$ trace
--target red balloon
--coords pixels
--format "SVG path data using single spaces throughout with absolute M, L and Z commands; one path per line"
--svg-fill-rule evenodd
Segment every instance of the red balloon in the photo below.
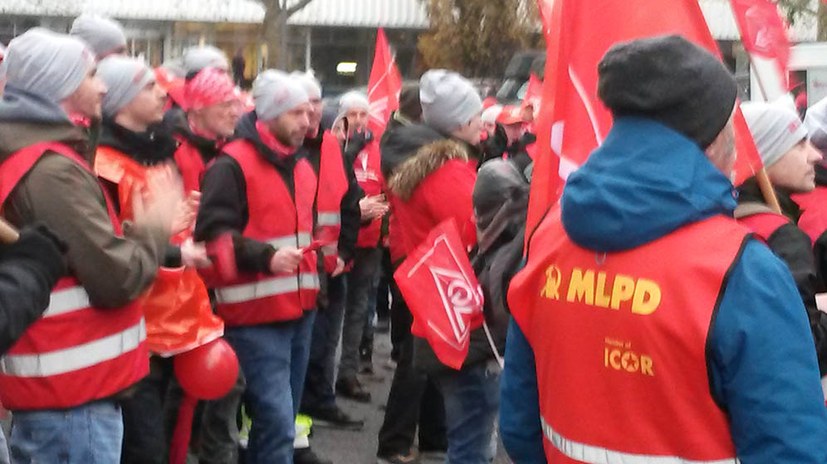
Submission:
M 229 344 L 223 339 L 219 338 L 205 345 L 175 356 L 174 361 L 174 371 L 180 385 L 187 394 L 195 398 L 203 400 L 217 399 L 226 395 L 235 385 L 239 372 L 239 364 L 236 354 Z

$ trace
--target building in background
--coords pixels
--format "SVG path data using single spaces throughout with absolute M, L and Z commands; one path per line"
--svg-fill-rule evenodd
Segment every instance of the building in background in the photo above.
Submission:
M 0 0 L 0 42 L 6 43 L 15 36 L 34 26 L 41 26 L 64 32 L 69 30 L 72 19 L 85 11 L 115 18 L 124 24 L 131 53 L 145 58 L 154 66 L 179 56 L 187 46 L 209 43 L 223 49 L 231 59 L 241 49 L 246 62 L 245 77 L 250 81 L 263 67 L 267 44 L 260 43 L 259 30 L 265 13 L 261 4 L 253 0 Z M 324 85 L 326 91 L 337 93 L 341 90 L 367 84 L 377 27 L 384 27 L 404 78 L 414 78 L 421 70 L 417 68 L 416 45 L 419 34 L 429 26 L 423 0 L 314 0 L 289 19 L 288 69 L 313 69 Z M 713 34 L 719 42 L 724 59 L 736 75 L 743 90 L 749 95 L 749 65 L 747 57 L 738 40 L 739 35 L 728 0 L 698 0 Z M 817 26 L 814 20 L 800 22 L 791 29 L 791 39 L 794 43 L 816 41 Z
M 131 54 L 144 57 L 154 66 L 178 57 L 190 45 L 213 44 L 224 50 L 230 59 L 241 49 L 246 62 L 245 77 L 250 81 L 263 68 L 267 44 L 260 43 L 260 24 L 264 17 L 264 8 L 254 0 L 0 0 L 0 42 L 5 43 L 31 27 L 40 26 L 67 33 L 74 17 L 85 12 L 111 17 L 120 21 L 125 28 Z M 314 0 L 289 19 L 288 70 L 312 68 L 328 89 L 337 90 L 365 84 L 368 79 L 375 41 L 376 28 L 384 27 L 396 54 L 400 71 L 406 76 L 416 75 L 416 44 L 419 33 L 428 27 L 427 16 L 421 0 Z

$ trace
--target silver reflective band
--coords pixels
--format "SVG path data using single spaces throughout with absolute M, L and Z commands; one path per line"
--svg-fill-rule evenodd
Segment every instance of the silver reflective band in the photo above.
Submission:
M 44 318 L 60 315 L 90 307 L 89 297 L 86 291 L 82 287 L 76 286 L 52 292 L 50 296 L 50 303 L 43 315 Z
M 26 355 L 7 355 L 0 359 L 0 370 L 7 375 L 17 377 L 32 378 L 53 376 L 67 373 L 90 367 L 100 363 L 114 359 L 137 348 L 146 337 L 146 331 L 143 317 L 139 323 L 119 333 L 80 345 L 69 348 L 46 353 Z
M 312 240 L 309 233 L 300 233 L 296 235 L 290 235 L 268 239 L 266 242 L 276 248 L 288 247 L 301 248 L 310 245 Z
M 317 226 L 336 226 L 340 225 L 341 221 L 339 213 L 319 213 L 317 219 Z
M 300 274 L 299 276 L 293 275 L 268 279 L 248 284 L 243 284 L 216 289 L 216 297 L 219 303 L 230 304 L 240 303 L 257 299 L 294 292 L 297 292 L 299 288 L 299 282 L 301 279 L 302 284 L 301 288 L 308 289 L 319 289 L 318 277 L 314 274 Z
M 300 274 L 300 285 L 302 289 L 309 290 L 316 290 L 320 289 L 320 282 L 317 274 Z
M 689 460 L 673 456 L 647 455 L 625 453 L 576 442 L 565 438 L 551 428 L 551 426 L 541 417 L 542 428 L 545 436 L 557 450 L 569 458 L 589 464 L 736 464 L 740 462 L 737 458 L 707 461 Z

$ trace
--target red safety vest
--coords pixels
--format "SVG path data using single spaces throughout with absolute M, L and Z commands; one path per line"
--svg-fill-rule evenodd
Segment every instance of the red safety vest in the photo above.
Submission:
M 276 249 L 286 246 L 301 248 L 310 245 L 313 228 L 313 205 L 316 192 L 317 179 L 309 162 L 305 159 L 298 160 L 293 171 L 294 194 L 291 193 L 276 168 L 262 157 L 251 143 L 245 140 L 237 140 L 224 147 L 224 152 L 237 161 L 245 177 L 249 217 L 248 223 L 243 232 L 243 236 L 273 245 Z M 316 252 L 310 251 L 305 254 L 297 271 L 273 275 L 268 273 L 242 274 L 234 281 L 215 288 L 218 313 L 228 326 L 251 325 L 299 319 L 304 311 L 314 309 L 319 288 Z
M 354 160 L 354 171 L 357 181 L 367 196 L 373 196 L 381 194 L 383 191 L 384 179 L 381 172 L 381 156 L 378 141 L 374 140 L 367 144 Z M 382 219 L 378 218 L 361 227 L 357 240 L 357 247 L 364 248 L 374 248 L 378 246 L 381 236 L 381 229 Z
M 196 147 L 190 142 L 183 137 L 179 138 L 180 144 L 174 155 L 175 162 L 178 167 L 182 177 L 185 192 L 200 191 L 201 182 L 206 170 L 206 166 L 200 153 Z
M 150 351 L 165 356 L 170 356 L 188 351 L 221 337 L 223 333 L 223 322 L 213 313 L 206 287 L 196 269 L 181 266 L 176 268 L 160 267 L 153 285 L 145 292 L 141 304 L 146 321 L 147 333 L 147 345 Z M 97 150 L 94 169 L 99 177 L 117 185 L 121 221 L 134 220 L 132 205 L 134 192 L 145 190 L 148 168 L 127 155 L 110 147 L 101 146 Z M 191 237 L 191 231 L 187 230 L 170 239 L 173 244 L 179 245 Z
M 320 155 L 319 178 L 316 204 L 317 210 L 317 225 L 315 233 L 316 238 L 326 244 L 321 249 L 324 260 L 325 271 L 331 273 L 336 269 L 338 254 L 338 243 L 341 227 L 341 202 L 348 189 L 348 180 L 344 168 L 343 157 L 338 139 L 329 131 L 324 131 Z
M 135 301 L 121 308 L 95 308 L 90 303 L 88 294 L 74 275 L 60 278 L 52 292 L 49 306 L 41 318 L 30 327 L 0 361 L 0 397 L 4 406 L 11 410 L 65 409 L 112 396 L 133 385 L 148 373 L 148 351 L 145 343 L 146 331 L 139 302 Z M 0 202 L 4 203 L 14 188 L 45 152 L 55 152 L 72 160 L 91 173 L 88 163 L 68 146 L 57 143 L 42 143 L 33 145 L 16 152 L 0 165 Z M 122 233 L 120 223 L 104 190 L 110 218 L 116 235 Z
M 794 195 L 793 198 L 803 211 L 798 222 L 798 227 L 809 235 L 814 244 L 818 239 L 827 229 L 827 187 L 817 186 L 813 191 L 803 194 Z
M 655 241 L 625 252 L 599 253 L 578 247 L 566 236 L 557 207 L 543 223 L 530 244 L 527 265 L 513 280 L 508 300 L 515 319 L 526 336 L 535 355 L 541 419 L 548 462 L 552 463 L 586 462 L 605 464 L 618 462 L 655 463 L 736 463 L 736 454 L 726 416 L 711 397 L 706 360 L 706 340 L 725 276 L 739 255 L 748 232 L 731 219 L 718 216 L 682 228 Z
M 790 219 L 783 215 L 773 212 L 764 212 L 753 214 L 739 218 L 736 220 L 753 232 L 756 237 L 767 244 L 769 239 L 780 227 L 791 223 Z

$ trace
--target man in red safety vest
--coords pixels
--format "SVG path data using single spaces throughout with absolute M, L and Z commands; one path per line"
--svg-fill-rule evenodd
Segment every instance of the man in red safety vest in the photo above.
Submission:
M 49 309 L 0 360 L 0 397 L 4 405 L 16 413 L 11 445 L 14 462 L 120 462 L 123 427 L 118 400 L 149 371 L 145 327 L 139 297 L 154 280 L 181 196 L 168 176 L 161 178 L 135 199 L 136 212 L 132 223 L 122 225 L 112 204 L 92 171 L 88 129 L 90 122 L 100 118 L 105 85 L 95 76 L 95 56 L 80 40 L 41 29 L 32 29 L 11 42 L 4 66 L 7 85 L 0 106 L 0 175 L 4 179 L 0 194 L 5 218 L 18 227 L 43 221 L 67 243 L 69 271 L 53 289 Z
M 735 160 L 733 117 L 738 89 L 732 76 L 714 55 L 679 36 L 663 36 L 616 44 L 600 61 L 598 95 L 614 116 L 613 127 L 585 164 L 568 178 L 559 206 L 552 207 L 529 241 L 526 267 L 511 281 L 508 301 L 514 320 L 508 335 L 500 410 L 503 442 L 515 462 L 602 463 L 622 462 L 773 463 L 826 462 L 827 454 L 821 439 L 827 432 L 827 411 L 824 407 L 815 352 L 805 311 L 788 268 L 731 216 L 736 204 L 730 177 Z
M 247 463 L 293 463 L 294 420 L 298 410 L 308 360 L 311 335 L 319 287 L 317 245 L 313 240 L 317 178 L 302 148 L 309 126 L 309 98 L 301 84 L 280 71 L 266 70 L 256 79 L 253 89 L 256 110 L 242 117 L 237 130 L 238 138 L 222 148 L 222 153 L 208 169 L 203 180 L 201 202 L 195 230 L 195 240 L 210 242 L 227 235 L 231 236 L 237 276 L 223 275 L 214 287 L 217 313 L 226 321 L 225 338 L 236 350 L 247 385 L 246 396 L 254 417 L 247 452 Z

